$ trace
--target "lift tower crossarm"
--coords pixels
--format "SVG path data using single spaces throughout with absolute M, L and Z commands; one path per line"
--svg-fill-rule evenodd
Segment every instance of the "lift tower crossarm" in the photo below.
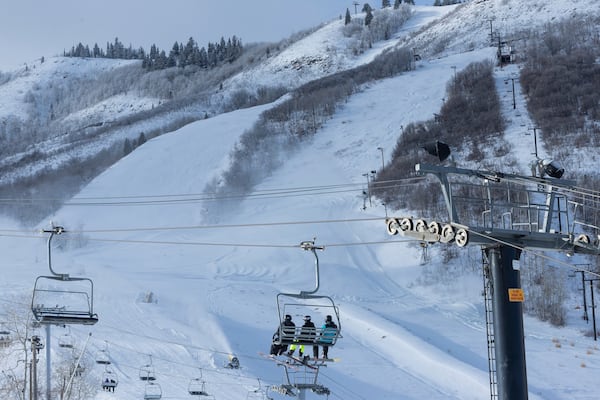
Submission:
M 452 197 L 452 191 L 447 175 L 451 174 L 475 177 L 494 182 L 508 181 L 523 184 L 530 184 L 556 186 L 571 188 L 575 185 L 575 181 L 560 179 L 554 179 L 550 180 L 542 178 L 524 176 L 499 172 L 467 169 L 463 168 L 438 166 L 429 164 L 415 164 L 415 171 L 422 174 L 429 173 L 435 175 L 440 181 L 445 202 L 450 216 L 450 223 L 460 223 L 458 216 Z

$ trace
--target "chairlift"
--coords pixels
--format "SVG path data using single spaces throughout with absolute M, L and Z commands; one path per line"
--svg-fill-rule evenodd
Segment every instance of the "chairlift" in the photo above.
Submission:
M 140 380 L 147 381 L 152 381 L 156 380 L 155 370 L 153 365 L 152 362 L 152 358 L 150 354 L 150 360 L 149 364 L 143 365 L 139 370 L 139 376 Z
M 57 273 L 52 269 L 51 256 L 51 241 L 55 234 L 62 234 L 65 229 L 61 227 L 54 227 L 49 231 L 43 231 L 50 234 L 48 241 L 48 264 L 51 276 L 38 276 L 35 282 L 32 299 L 31 307 L 35 320 L 39 323 L 45 325 L 67 325 L 71 324 L 92 325 L 98 322 L 98 316 L 93 311 L 93 282 L 89 278 L 77 277 L 72 277 L 67 274 Z
M 311 251 L 315 257 L 316 285 L 314 289 L 310 291 L 302 291 L 298 294 L 294 293 L 279 293 L 277 296 L 277 302 L 279 321 L 280 322 L 278 334 L 273 339 L 273 344 L 278 345 L 288 345 L 292 344 L 301 345 L 311 345 L 334 346 L 339 338 L 341 338 L 341 325 L 339 315 L 339 311 L 332 298 L 326 295 L 316 294 L 319 289 L 319 260 L 315 250 L 324 250 L 324 247 L 314 245 L 314 241 L 305 241 L 300 244 L 301 248 L 307 251 Z M 337 328 L 333 333 L 329 328 L 325 329 L 317 324 L 315 324 L 315 335 L 303 335 L 301 324 L 297 324 L 293 333 L 289 330 L 285 330 L 284 322 L 287 315 L 294 317 L 294 315 L 299 322 L 304 316 L 309 315 L 313 321 L 318 321 L 316 316 L 322 317 L 321 321 L 325 321 L 327 316 L 331 316 L 331 320 L 336 324 Z M 323 337 L 327 336 L 327 340 L 323 342 L 315 342 L 315 338 Z
M 106 342 L 105 343 L 105 348 L 100 350 L 96 353 L 95 359 L 97 364 L 106 365 L 112 364 L 111 363 L 110 358 L 110 354 L 108 350 L 108 346 Z
M 68 332 L 60 336 L 58 341 L 59 347 L 64 348 L 73 348 L 74 346 L 74 340 L 70 333 L 70 328 L 71 327 L 67 326 Z
M 266 400 L 270 399 L 267 392 L 268 392 L 268 385 L 266 388 L 262 388 L 260 379 L 258 379 L 258 387 L 252 390 L 249 390 L 246 397 L 246 400 Z
M 11 342 L 11 332 L 7 329 L 5 328 L 3 323 L 0 323 L 0 347 L 8 347 Z
M 161 386 L 156 382 L 151 382 L 153 381 L 149 382 L 145 385 L 144 400 L 157 400 L 162 398 L 162 391 Z
M 195 378 L 190 380 L 188 387 L 188 392 L 190 395 L 199 396 L 207 396 L 210 395 L 206 392 L 205 387 L 205 382 L 200 379 L 202 378 Z
M 77 364 L 75 367 L 75 376 L 80 377 L 85 371 L 85 367 L 80 364 Z
M 116 374 L 111 368 L 107 366 L 102 376 L 102 389 L 106 391 L 114 392 L 114 389 L 117 387 L 118 383 L 118 378 Z
M 188 392 L 190 395 L 197 396 L 202 396 L 205 398 L 209 397 L 213 399 L 213 397 L 209 395 L 205 388 L 205 384 L 206 384 L 204 380 L 202 380 L 202 369 L 200 369 L 200 377 L 198 378 L 191 379 L 188 386 Z

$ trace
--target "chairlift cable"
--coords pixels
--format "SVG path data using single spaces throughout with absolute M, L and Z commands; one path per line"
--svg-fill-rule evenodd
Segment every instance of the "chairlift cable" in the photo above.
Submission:
M 88 229 L 76 231 L 70 231 L 77 233 L 105 233 L 144 231 L 180 230 L 190 230 L 217 229 L 232 228 L 236 229 L 243 228 L 266 227 L 284 225 L 284 226 L 295 225 L 320 224 L 339 223 L 361 222 L 376 221 L 380 221 L 384 219 L 383 217 L 372 217 L 370 218 L 337 219 L 323 220 L 291 221 L 270 222 L 260 223 L 236 224 L 210 225 L 178 226 L 168 227 L 125 228 L 119 229 Z
M 91 241 L 119 243 L 141 244 L 164 245 L 175 245 L 198 246 L 231 247 L 276 248 L 286 248 L 293 249 L 297 248 L 297 245 L 286 245 L 250 243 L 228 243 L 206 242 L 192 242 L 170 241 L 133 240 L 125 239 L 92 238 L 88 239 Z M 403 243 L 415 241 L 415 239 L 408 239 L 404 240 L 358 242 L 350 243 L 340 243 L 324 244 L 328 247 L 343 247 L 365 245 L 374 245 L 379 244 L 383 245 Z
M 295 197 L 301 196 L 353 192 L 365 185 L 361 183 L 344 183 L 316 186 L 265 189 L 257 190 L 250 193 L 227 195 L 220 195 L 216 193 L 165 194 L 157 195 L 106 196 L 98 197 L 84 197 L 74 198 L 64 203 L 64 206 L 111 205 L 147 205 L 193 203 L 194 202 L 241 198 L 245 199 L 266 198 Z M 406 185 L 410 185 L 427 178 L 417 176 L 394 180 L 380 181 L 371 184 L 377 189 L 382 189 L 390 187 L 400 187 Z M 43 198 L 26 200 L 14 198 L 0 198 L 0 203 L 9 204 L 17 203 L 22 204 L 32 204 L 42 202 L 46 203 L 61 200 L 56 198 Z
M 378 221 L 386 219 L 382 216 L 381 217 L 359 218 L 342 219 L 310 220 L 303 221 L 299 220 L 295 221 L 284 221 L 259 223 L 239 224 L 207 225 L 176 226 L 154 227 L 142 227 L 122 228 L 100 229 L 70 230 L 72 234 L 103 233 L 134 232 L 137 231 L 159 231 L 182 230 L 222 229 L 232 229 L 260 227 L 298 225 L 319 224 L 344 223 Z M 16 235 L 11 233 L 23 233 L 28 232 L 22 230 L 4 229 L 0 229 L 0 237 L 12 237 L 37 239 L 41 236 L 28 234 Z

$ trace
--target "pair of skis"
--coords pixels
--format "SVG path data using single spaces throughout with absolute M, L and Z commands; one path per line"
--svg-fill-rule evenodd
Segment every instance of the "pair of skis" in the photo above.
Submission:
M 321 366 L 326 366 L 326 362 L 337 362 L 340 360 L 336 358 L 331 359 L 329 358 L 326 359 L 322 358 L 310 358 L 302 359 L 285 353 L 283 354 L 287 359 L 282 359 L 277 356 L 270 354 L 258 353 L 263 357 L 275 362 L 279 365 L 291 367 L 296 367 L 303 366 L 307 367 L 311 369 L 317 369 Z

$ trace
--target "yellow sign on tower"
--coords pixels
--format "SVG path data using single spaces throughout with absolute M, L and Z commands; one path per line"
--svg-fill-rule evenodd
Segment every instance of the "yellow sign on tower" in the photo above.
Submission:
M 523 289 L 519 288 L 510 288 L 508 289 L 509 301 L 512 302 L 523 302 L 524 300 L 524 293 Z

